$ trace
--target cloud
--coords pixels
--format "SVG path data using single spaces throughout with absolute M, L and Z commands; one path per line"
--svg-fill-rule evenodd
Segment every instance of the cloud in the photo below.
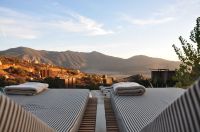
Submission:
M 107 30 L 103 29 L 103 24 L 100 24 L 91 19 L 84 17 L 85 16 L 76 15 L 77 19 L 79 20 L 80 24 L 84 26 L 86 30 L 91 31 L 89 34 L 92 35 L 104 35 L 113 33 L 113 31 L 109 30 Z
M 1 36 L 5 37 L 3 38 L 13 37 L 11 38 L 27 39 L 33 39 L 37 38 L 39 34 L 38 32 L 34 30 L 32 26 L 26 26 L 27 23 L 22 22 L 13 20 L 9 20 L 5 21 L 5 20 L 0 18 L 0 32 Z
M 129 17 L 131 16 L 127 16 L 123 19 L 130 23 L 136 25 L 153 25 L 165 23 L 171 21 L 175 19 L 173 17 L 159 18 L 144 19 L 136 19 Z
M 34 39 L 38 37 L 39 33 L 36 29 L 36 25 L 38 25 L 32 21 L 34 20 L 29 16 L 19 12 L 12 10 L 8 8 L 2 7 L 0 7 L 0 14 L 2 14 L 0 18 L 0 36 L 1 36 L 6 39 L 10 37 L 14 38 L 25 39 Z
M 68 32 L 77 32 L 84 33 L 89 36 L 106 35 L 114 33 L 113 31 L 109 30 L 103 28 L 104 25 L 95 21 L 96 20 L 91 19 L 76 13 L 68 12 L 68 20 L 58 20 L 51 23 L 49 23 L 55 26 L 59 27 L 64 30 Z
M 160 17 L 164 17 L 169 16 L 178 18 L 183 17 L 190 15 L 194 15 L 196 12 L 196 14 L 200 13 L 198 11 L 200 7 L 200 0 L 176 0 L 171 4 L 167 5 L 161 9 L 157 10 L 154 14 L 156 16 Z
M 35 39 L 45 34 L 45 32 L 58 32 L 62 33 L 63 31 L 68 32 L 81 33 L 79 34 L 91 36 L 105 35 L 114 33 L 113 31 L 105 29 L 103 24 L 99 23 L 96 21 L 90 18 L 80 15 L 80 14 L 69 11 L 63 15 L 58 17 L 56 17 L 48 18 L 48 20 L 42 16 L 33 16 L 19 12 L 16 11 L 8 8 L 2 7 L 0 7 L 0 14 L 4 14 L 0 16 L 0 36 L 4 37 L 12 37 L 20 39 Z M 50 14 L 46 14 L 47 16 Z M 53 15 L 57 16 L 57 14 Z
M 4 7 L 0 6 L 1 17 L 2 16 L 10 17 L 17 18 L 31 18 L 29 16 L 22 13 L 16 11 L 9 8 Z
M 191 16 L 196 17 L 198 13 L 197 11 L 200 9 L 200 0 L 174 0 L 174 2 L 170 4 L 169 4 L 157 9 L 148 16 L 148 18 L 136 18 L 132 16 L 126 14 L 122 14 L 121 16 L 122 20 L 123 20 L 131 24 L 136 25 L 143 25 L 141 26 L 148 25 L 156 25 L 170 22 L 174 20 L 181 19 L 185 19 L 185 16 Z
M 37 38 L 37 33 L 33 31 L 32 30 L 32 29 L 25 28 L 23 29 L 19 27 L 19 28 L 12 26 L 3 26 L 5 27 L 0 27 L 1 30 L 0 30 L 3 37 L 6 38 L 10 37 L 24 39 L 33 39 Z

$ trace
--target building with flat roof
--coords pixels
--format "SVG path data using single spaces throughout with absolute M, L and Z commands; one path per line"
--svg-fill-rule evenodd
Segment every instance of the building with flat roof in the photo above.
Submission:
M 152 81 L 154 86 L 157 87 L 162 87 L 160 86 L 165 87 L 172 86 L 174 85 L 173 76 L 175 76 L 175 72 L 174 70 L 164 69 L 151 69 L 151 79 Z

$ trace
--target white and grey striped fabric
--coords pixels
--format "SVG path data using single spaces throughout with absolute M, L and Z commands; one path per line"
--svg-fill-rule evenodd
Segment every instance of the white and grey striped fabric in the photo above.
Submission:
M 0 132 L 54 132 L 55 130 L 50 127 L 45 123 L 36 117 L 36 116 L 29 112 L 25 110 L 19 105 L 4 95 L 0 93 Z
M 145 94 L 141 96 L 121 96 L 115 95 L 113 91 L 111 93 L 111 101 L 113 108 L 114 109 L 118 124 L 120 128 L 120 131 L 125 132 L 140 132 L 143 127 L 144 127 L 152 121 L 166 108 L 175 100 L 183 94 L 185 90 L 180 89 L 176 88 L 147 88 Z
M 49 89 L 49 90 L 37 95 L 33 96 L 12 95 L 8 96 L 22 106 L 25 110 L 29 111 L 35 115 L 39 118 L 57 131 L 60 132 L 73 132 L 78 130 L 85 110 L 89 96 L 89 90 L 83 89 Z
M 144 128 L 143 129 L 141 132 L 200 132 L 200 80 L 199 80 L 187 91 L 179 98 L 166 109 L 153 121 Z

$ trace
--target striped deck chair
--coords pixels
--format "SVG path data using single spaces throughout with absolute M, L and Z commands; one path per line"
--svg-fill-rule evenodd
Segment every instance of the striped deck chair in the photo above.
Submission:
M 168 107 L 155 119 L 153 121 L 143 128 L 141 132 L 200 132 L 200 80 L 199 80 L 189 89 L 181 96 Z
M 54 130 L 41 120 L 31 113 L 25 110 L 19 105 L 4 95 L 0 93 L 0 132 L 53 132 Z
M 48 125 L 49 126 L 59 132 L 77 132 L 80 126 L 87 104 L 89 97 L 89 90 L 85 89 L 49 89 L 49 90 L 33 96 L 15 95 L 7 95 L 9 98 L 13 100 L 21 106 L 27 111 L 31 112 L 33 114 Z
M 146 92 L 143 96 L 119 96 L 115 94 L 115 93 L 111 91 L 111 102 L 113 110 L 114 110 L 118 125 L 121 132 L 139 132 L 146 126 L 150 123 L 163 111 L 178 98 L 183 94 L 184 94 L 185 90 L 177 88 L 148 88 L 147 87 Z

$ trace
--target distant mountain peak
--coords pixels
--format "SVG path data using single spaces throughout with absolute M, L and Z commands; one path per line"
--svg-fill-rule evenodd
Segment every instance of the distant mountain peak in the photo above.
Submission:
M 151 58 L 149 56 L 143 55 L 137 55 L 133 56 L 127 59 L 138 58 Z
M 97 51 L 93 51 L 89 53 L 94 54 L 103 54 Z
M 22 59 L 32 60 L 32 61 L 36 60 L 42 63 L 47 63 L 56 65 L 70 68 L 79 69 L 86 72 L 103 73 L 127 74 L 131 75 L 136 74 L 150 74 L 150 70 L 148 69 L 154 69 L 163 68 L 174 69 L 178 67 L 180 63 L 181 62 L 170 61 L 159 58 L 147 57 L 149 56 L 143 55 L 139 55 L 131 57 L 132 58 L 124 59 L 120 58 L 106 55 L 96 51 L 93 51 L 88 53 L 71 51 L 69 50 L 60 52 L 54 51 L 37 50 L 30 48 L 19 46 L 21 47 L 12 48 L 4 51 L 0 51 L 0 56 L 13 56 Z

